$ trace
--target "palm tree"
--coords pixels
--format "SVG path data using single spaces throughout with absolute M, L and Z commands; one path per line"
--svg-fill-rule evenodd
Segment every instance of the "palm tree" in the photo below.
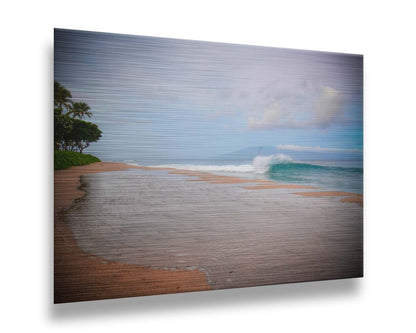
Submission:
M 62 112 L 64 106 L 69 112 L 71 102 L 70 98 L 72 98 L 71 92 L 64 87 L 58 82 L 54 81 L 54 104 L 55 108 L 57 108 Z
M 89 112 L 90 108 L 88 104 L 83 102 L 72 102 L 70 108 L 70 112 L 69 110 L 68 115 L 72 115 L 73 118 L 77 117 L 80 119 L 81 119 L 86 116 L 88 116 L 89 119 L 92 115 L 92 114 L 93 113 Z

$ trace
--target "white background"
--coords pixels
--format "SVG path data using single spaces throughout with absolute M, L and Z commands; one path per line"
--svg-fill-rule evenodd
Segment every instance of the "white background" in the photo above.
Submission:
M 416 264 L 415 171 L 415 107 L 416 85 L 415 12 L 410 1 L 259 1 L 126 1 L 17 1 L 3 2 L 0 9 L 1 39 L 1 167 L 3 179 L 1 233 L 1 331 L 26 331 L 111 332 L 129 329 L 154 332 L 211 331 L 353 332 L 358 331 L 415 331 Z M 365 279 L 333 281 L 105 301 L 52 306 L 52 160 L 51 141 L 52 131 L 53 27 L 260 45 L 365 54 Z

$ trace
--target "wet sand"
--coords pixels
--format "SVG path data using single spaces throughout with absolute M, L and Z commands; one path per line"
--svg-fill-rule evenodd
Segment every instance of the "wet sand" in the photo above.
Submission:
M 150 170 L 171 170 L 169 174 L 183 175 L 196 178 L 186 180 L 190 182 L 206 182 L 214 184 L 240 184 L 253 183 L 256 185 L 243 186 L 244 189 L 252 190 L 271 189 L 304 189 L 317 190 L 320 188 L 296 184 L 278 184 L 273 181 L 261 179 L 246 179 L 237 177 L 216 175 L 206 172 L 166 168 L 136 167 L 138 168 Z M 363 206 L 363 195 L 354 193 L 337 191 L 319 191 L 292 193 L 294 194 L 309 197 L 316 197 L 329 196 L 327 197 L 337 196 L 344 197 L 339 201 L 344 202 L 351 202 Z
M 301 192 L 295 193 L 293 194 L 309 197 L 323 197 L 327 196 L 330 197 L 334 196 L 336 197 L 338 196 L 345 197 L 341 199 L 341 202 L 349 202 L 356 203 L 362 207 L 363 207 L 363 195 L 361 194 L 347 192 L 335 191 L 321 191 L 319 192 Z
M 315 187 L 301 185 L 285 184 L 274 184 L 276 185 L 270 184 L 266 184 L 268 185 L 263 185 L 249 186 L 243 187 L 246 189 L 254 190 L 259 189 L 319 189 Z
M 148 169 L 119 163 L 99 162 L 93 164 L 55 171 L 55 201 L 54 252 L 54 303 L 59 303 L 117 298 L 207 290 L 211 289 L 207 282 L 207 276 L 201 271 L 170 271 L 153 269 L 106 260 L 94 255 L 90 255 L 81 250 L 74 238 L 71 231 L 61 218 L 62 211 L 69 208 L 73 201 L 83 196 L 85 192 L 79 189 L 80 184 L 79 180 L 81 175 L 103 172 L 127 170 L 132 168 L 143 169 Z
M 351 196 L 345 197 L 341 199 L 341 202 L 349 202 L 356 203 L 362 207 L 363 207 L 363 196 L 361 195 L 353 195 Z
M 186 180 L 192 182 L 196 181 L 200 181 L 212 183 L 217 184 L 228 184 L 249 183 L 257 183 L 264 184 L 262 183 L 274 184 L 274 182 L 266 180 L 258 179 L 245 179 L 237 177 L 229 176 L 225 176 L 217 175 L 205 172 L 201 172 L 189 170 L 178 170 L 172 171 L 168 174 L 173 174 L 184 175 L 192 177 L 197 177 L 197 179 L 190 179 Z

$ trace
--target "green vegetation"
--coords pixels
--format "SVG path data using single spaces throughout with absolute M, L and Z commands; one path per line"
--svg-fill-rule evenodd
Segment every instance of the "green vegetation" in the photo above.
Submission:
M 54 82 L 54 129 L 55 169 L 63 169 L 71 166 L 89 164 L 100 160 L 92 155 L 84 155 L 83 152 L 91 143 L 99 140 L 102 133 L 96 124 L 82 120 L 85 116 L 89 118 L 92 116 L 89 105 L 84 102 L 73 102 L 71 92 L 58 82 Z
M 88 154 L 83 154 L 78 152 L 70 151 L 54 150 L 54 169 L 59 170 L 68 168 L 72 166 L 77 166 L 84 165 L 101 161 L 98 158 L 92 155 Z

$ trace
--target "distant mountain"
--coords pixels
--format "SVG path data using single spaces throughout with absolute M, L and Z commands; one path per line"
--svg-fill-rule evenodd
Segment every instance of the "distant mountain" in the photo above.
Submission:
M 307 151 L 279 149 L 279 148 L 272 146 L 256 146 L 254 147 L 249 147 L 223 155 L 217 157 L 217 159 L 232 160 L 251 160 L 260 155 L 266 156 L 271 155 L 282 154 L 290 156 L 293 160 L 309 160 L 307 161 L 316 160 L 362 160 L 362 152 L 326 151 Z

